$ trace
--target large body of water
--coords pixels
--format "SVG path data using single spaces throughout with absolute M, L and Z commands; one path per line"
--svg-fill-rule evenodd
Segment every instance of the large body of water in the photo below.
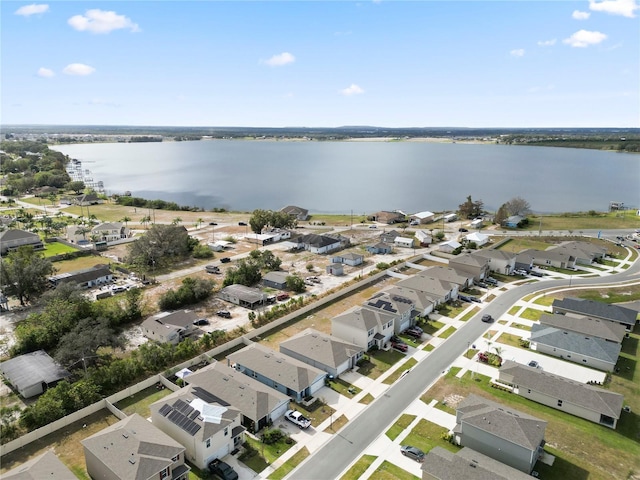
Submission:
M 184 205 L 245 211 L 256 209 L 279 209 L 286 205 L 297 205 L 317 213 L 370 213 L 380 210 L 400 209 L 406 212 L 455 210 L 469 195 L 484 202 L 485 208 L 494 211 L 503 203 L 516 196 L 526 198 L 535 212 L 605 211 L 613 200 L 635 208 L 640 204 L 640 156 L 593 150 L 483 144 L 407 142 L 315 142 L 216 140 L 188 142 L 79 144 L 52 147 L 83 162 L 84 168 L 92 170 L 95 180 L 102 180 L 108 193 L 131 191 L 134 196 L 171 201 Z

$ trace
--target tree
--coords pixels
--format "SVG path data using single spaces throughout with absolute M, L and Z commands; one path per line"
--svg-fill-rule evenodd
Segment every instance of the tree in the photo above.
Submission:
M 473 201 L 471 195 L 469 195 L 464 203 L 460 204 L 459 207 L 458 212 L 461 218 L 474 218 L 482 214 L 484 209 L 484 205 L 482 200 Z
M 291 290 L 296 293 L 301 293 L 305 291 L 306 287 L 303 279 L 297 276 L 293 275 L 286 276 L 286 282 L 287 288 Z
M 508 218 L 509 214 L 508 206 L 506 203 L 502 205 L 501 206 L 496 213 L 494 220 L 494 223 L 501 225 Z
M 261 280 L 262 276 L 260 270 L 260 264 L 255 260 L 250 257 L 246 259 L 241 259 L 237 262 L 235 267 L 228 269 L 222 285 L 226 286 L 234 284 L 239 284 L 247 286 L 251 286 L 256 284 Z
M 148 215 L 145 216 L 141 218 L 143 219 L 140 220 L 140 224 L 144 226 L 146 228 L 148 223 L 151 222 L 151 217 Z
M 177 225 L 181 223 L 182 222 L 182 218 L 181 217 L 177 217 L 172 220 L 172 225 Z
M 282 228 L 295 228 L 297 225 L 297 219 L 284 212 L 268 210 L 257 209 L 252 212 L 252 215 L 249 220 L 249 224 L 253 232 L 258 234 L 262 232 L 265 227 Z
M 79 321 L 77 325 L 60 339 L 56 351 L 55 358 L 61 365 L 69 367 L 81 361 L 85 368 L 90 357 L 95 357 L 98 348 L 105 346 L 118 347 L 122 347 L 122 341 L 115 332 L 109 325 L 109 320 L 104 318 L 97 319 L 91 318 L 86 318 Z
M 85 183 L 82 181 L 77 180 L 79 181 L 73 181 L 69 182 L 66 186 L 66 188 L 73 191 L 78 195 L 85 189 Z
M 40 254 L 34 251 L 32 246 L 23 246 L 8 254 L 5 260 L 0 263 L 0 267 L 2 282 L 7 288 L 7 292 L 15 294 L 23 306 L 28 302 L 40 295 L 46 290 L 48 284 L 47 277 L 54 273 L 54 268 L 51 262 Z
M 510 215 L 524 216 L 530 213 L 531 211 L 529 202 L 524 199 L 520 197 L 514 197 L 506 203 L 506 207 Z
M 129 244 L 127 259 L 129 263 L 133 264 L 144 271 L 148 271 L 156 266 L 161 267 L 168 265 L 178 259 L 186 258 L 191 252 L 191 247 L 188 234 L 183 227 L 173 225 L 153 224 L 150 229 L 135 242 Z
M 131 217 L 125 216 L 121 219 L 120 218 L 120 222 L 123 222 L 125 225 L 125 227 L 128 227 L 128 222 L 132 220 Z

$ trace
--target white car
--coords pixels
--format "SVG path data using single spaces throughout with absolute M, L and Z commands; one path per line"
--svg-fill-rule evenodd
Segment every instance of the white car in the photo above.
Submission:
M 290 421 L 296 425 L 301 429 L 306 429 L 311 425 L 311 421 L 305 417 L 299 412 L 295 410 L 287 410 L 284 416 L 286 420 Z

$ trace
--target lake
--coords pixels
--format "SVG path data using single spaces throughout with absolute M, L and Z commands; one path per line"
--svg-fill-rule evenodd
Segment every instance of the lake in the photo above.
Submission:
M 279 209 L 287 205 L 296 205 L 317 213 L 350 213 L 359 214 L 398 209 L 406 212 L 455 210 L 469 196 L 483 201 L 486 209 L 494 211 L 503 203 L 516 196 L 524 197 L 536 212 L 606 211 L 610 201 L 619 201 L 630 207 L 640 206 L 640 155 L 595 150 L 486 144 L 407 142 L 350 142 L 223 140 L 202 140 L 186 142 L 138 143 L 103 143 L 68 145 L 57 145 L 53 148 L 83 162 L 83 167 L 92 171 L 95 180 L 103 180 L 108 194 L 131 191 L 134 196 L 171 201 L 184 205 L 203 207 L 208 210 L 218 207 L 230 210 Z

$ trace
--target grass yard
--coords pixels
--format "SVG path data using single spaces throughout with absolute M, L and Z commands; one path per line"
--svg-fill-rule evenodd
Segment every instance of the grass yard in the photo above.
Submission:
M 546 295 L 546 294 L 534 300 L 534 304 L 543 306 L 550 307 L 552 306 L 553 302 L 556 298 L 552 295 Z
M 499 338 L 498 336 L 497 342 L 500 343 L 520 348 L 524 348 L 522 347 L 521 347 L 519 342 L 521 337 L 514 335 L 506 333 L 502 333 Z
M 557 215 L 533 215 L 529 217 L 529 225 L 522 230 L 536 231 L 541 229 L 545 231 L 567 231 L 573 235 L 583 235 L 580 230 L 593 229 L 621 229 L 636 228 L 640 227 L 640 218 L 635 215 L 631 212 L 627 214 L 615 211 L 608 213 L 602 213 L 598 212 L 594 215 L 590 215 L 586 212 L 565 213 Z M 563 237 L 566 240 L 571 238 Z
M 308 457 L 310 453 L 306 447 L 303 447 L 281 466 L 271 474 L 268 478 L 274 480 L 279 480 L 283 478 L 287 475 L 301 463 L 304 459 Z
M 329 387 L 333 390 L 348 398 L 352 398 L 356 395 L 361 392 L 361 389 L 339 378 L 337 378 L 332 380 L 328 380 Z
M 471 318 L 478 313 L 479 309 L 478 307 L 473 307 L 472 309 L 467 312 L 464 316 L 459 319 L 461 321 L 467 321 Z
M 383 383 L 388 385 L 392 384 L 397 380 L 410 369 L 418 363 L 414 358 L 411 358 L 405 362 L 397 369 L 386 378 Z
M 335 413 L 335 409 L 318 399 L 314 403 L 307 407 L 297 403 L 291 402 L 290 408 L 300 411 L 304 416 L 310 419 L 313 427 L 316 427 Z
M 57 273 L 65 273 L 93 267 L 99 264 L 108 265 L 110 262 L 105 257 L 91 255 L 70 260 L 65 260 L 53 263 Z
M 435 349 L 435 348 L 432 344 L 428 344 L 422 349 L 429 352 Z
M 638 415 L 623 413 L 617 430 L 612 430 L 552 408 L 541 405 L 508 392 L 502 391 L 491 387 L 490 378 L 482 375 L 466 373 L 462 378 L 456 378 L 454 372 L 449 372 L 434 385 L 425 395 L 431 398 L 441 399 L 453 394 L 465 397 L 472 393 L 489 398 L 548 422 L 545 437 L 547 444 L 546 450 L 550 447 L 560 454 L 561 459 L 556 468 L 545 469 L 545 474 L 543 478 L 553 480 L 586 479 L 578 473 L 582 470 L 589 472 L 588 480 L 608 480 L 614 478 L 627 479 L 630 471 L 640 472 L 640 443 L 637 436 L 638 428 Z M 638 384 L 626 379 L 619 379 L 631 388 L 638 389 Z M 616 383 L 612 381 L 611 390 L 624 393 Z M 541 472 L 541 468 L 539 463 L 535 469 Z M 578 472 L 577 477 L 571 472 Z
M 364 473 L 371 465 L 375 461 L 377 457 L 370 455 L 362 455 L 351 467 L 339 480 L 359 480 Z
M 373 402 L 376 399 L 370 394 L 368 393 L 360 399 L 359 402 L 360 403 L 367 405 Z
M 458 302 L 454 305 L 450 304 L 443 304 L 438 307 L 438 312 L 439 314 L 453 319 L 459 315 L 463 311 L 468 307 L 468 304 L 462 302 Z
M 383 373 L 387 371 L 392 365 L 405 358 L 404 353 L 393 350 L 385 351 L 379 350 L 371 352 L 361 360 L 358 370 L 359 373 L 373 379 L 377 378 Z
M 514 306 L 507 312 L 510 316 L 511 315 L 515 316 L 522 307 L 520 306 Z
M 571 296 L 576 296 L 580 298 L 598 301 L 610 304 L 635 301 L 636 300 L 640 300 L 640 285 L 634 285 L 622 286 L 614 288 L 610 288 L 594 289 L 573 291 Z
M 542 310 L 535 309 L 531 308 L 526 308 L 520 315 L 522 318 L 535 321 L 539 320 L 542 315 L 542 314 L 549 313 Z
M 174 392 L 166 388 L 158 390 L 154 385 L 141 391 L 115 404 L 116 407 L 128 415 L 131 415 L 137 413 L 143 417 L 146 418 L 150 416 L 150 405 Z
M 416 416 L 407 414 L 402 414 L 400 418 L 384 433 L 390 440 L 394 440 L 415 420 Z
M 244 446 L 246 450 L 240 455 L 239 459 L 247 466 L 257 473 L 261 472 L 295 444 L 295 442 L 290 437 L 286 437 L 273 444 L 265 444 L 260 440 L 246 434 Z
M 450 337 L 456 330 L 456 328 L 452 326 L 448 328 L 437 337 L 441 338 L 446 339 Z
M 513 323 L 509 326 L 516 328 L 528 331 L 531 331 L 531 326 L 521 324 L 517 323 Z
M 78 251 L 78 249 L 74 247 L 69 246 L 60 242 L 53 242 L 49 243 L 45 243 L 45 247 L 44 254 L 45 258 L 65 253 L 69 253 Z
M 429 321 L 429 322 L 421 327 L 426 334 L 432 335 L 443 327 L 445 326 L 445 324 L 441 322 L 437 321 Z
M 547 242 L 541 239 L 534 239 L 526 237 L 514 237 L 509 241 L 504 243 L 497 248 L 497 250 L 501 250 L 509 252 L 518 253 L 523 250 L 528 249 L 545 250 L 554 243 L 550 242 Z
M 333 434 L 339 431 L 342 427 L 348 423 L 348 420 L 346 416 L 342 415 L 336 419 L 332 420 L 329 427 L 325 428 L 324 432 L 327 433 Z
M 377 480 L 420 480 L 420 477 L 415 476 L 395 465 L 384 460 L 383 462 L 375 471 L 370 478 Z
M 424 419 L 421 419 L 403 441 L 403 444 L 406 444 L 414 446 L 426 453 L 430 451 L 434 446 L 439 446 L 453 452 L 457 452 L 461 448 L 453 444 L 442 438 L 443 433 L 447 433 L 447 429 Z

